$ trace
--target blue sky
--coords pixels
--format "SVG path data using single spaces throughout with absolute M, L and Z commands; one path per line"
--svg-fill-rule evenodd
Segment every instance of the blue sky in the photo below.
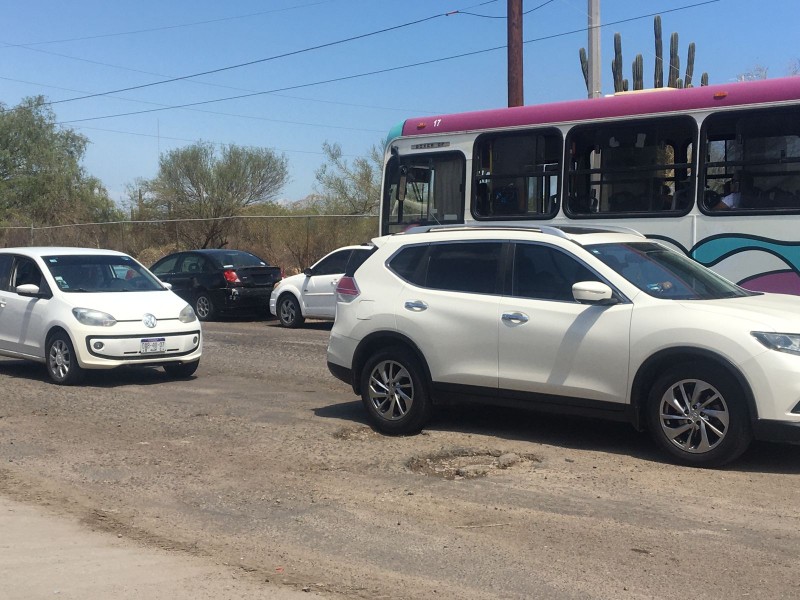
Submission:
M 0 102 L 11 108 L 24 97 L 42 94 L 52 101 L 58 121 L 90 138 L 84 165 L 89 173 L 101 179 L 115 201 L 124 201 L 126 184 L 156 175 L 159 154 L 197 141 L 267 147 L 287 155 L 291 179 L 280 197 L 296 201 L 314 192 L 314 172 L 323 162 L 322 143 L 339 143 L 347 157 L 362 156 L 396 124 L 408 117 L 500 107 L 507 105 L 506 49 L 478 52 L 506 45 L 506 0 L 287 0 L 215 2 L 204 0 L 70 0 L 40 0 L 3 2 L 3 31 L 0 35 Z M 679 32 L 681 64 L 684 70 L 688 43 L 696 43 L 695 78 L 708 71 L 711 84 L 728 82 L 757 65 L 767 66 L 770 77 L 785 76 L 792 61 L 800 58 L 796 29 L 800 19 L 800 0 L 720 0 L 696 6 L 704 0 L 601 0 L 602 43 L 602 81 L 604 94 L 613 92 L 610 67 L 614 32 L 621 33 L 626 76 L 636 53 L 644 54 L 645 87 L 652 86 L 654 55 L 652 15 L 661 13 L 666 55 L 671 31 Z M 524 0 L 524 54 L 525 104 L 533 104 L 586 97 L 577 51 L 588 44 L 585 29 L 587 0 Z M 158 85 L 149 84 L 255 61 L 252 65 Z M 255 93 L 272 92 L 185 108 L 152 110 Z M 77 100 L 81 97 L 135 86 L 147 87 Z

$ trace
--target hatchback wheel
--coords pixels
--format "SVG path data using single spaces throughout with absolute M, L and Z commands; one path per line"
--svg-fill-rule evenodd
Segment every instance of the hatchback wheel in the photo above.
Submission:
M 199 359 L 191 362 L 183 362 L 167 363 L 163 365 L 164 370 L 168 376 L 178 379 L 187 378 L 194 374 L 199 365 Z
M 675 366 L 664 374 L 652 387 L 647 408 L 647 417 L 650 432 L 656 443 L 680 462 L 694 466 L 715 467 L 728 463 L 742 454 L 747 448 L 752 438 L 750 423 L 742 392 L 729 373 L 713 365 L 687 365 Z
M 69 337 L 66 333 L 60 332 L 51 336 L 48 340 L 46 346 L 46 365 L 48 373 L 52 381 L 58 384 L 65 385 L 73 385 L 78 383 L 84 378 L 84 371 L 78 363 L 73 346 Z
M 216 310 L 211 298 L 207 293 L 201 292 L 195 297 L 194 310 L 198 317 L 202 321 L 206 321 L 210 320 L 214 317 Z
M 370 358 L 364 366 L 361 376 L 361 388 L 362 400 L 375 427 L 384 433 L 393 434 L 409 434 L 418 433 L 430 418 L 431 406 L 425 375 L 418 359 L 406 349 L 400 347 L 383 349 Z
M 278 309 L 277 311 L 279 320 L 282 326 L 289 328 L 294 328 L 298 327 L 305 321 L 301 311 L 299 304 L 295 297 L 287 293 L 280 297 L 278 301 Z

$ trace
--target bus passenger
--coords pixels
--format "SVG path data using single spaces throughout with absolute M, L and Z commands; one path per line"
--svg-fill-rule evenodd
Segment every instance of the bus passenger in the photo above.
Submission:
M 724 194 L 720 201 L 712 208 L 715 210 L 727 210 L 739 208 L 741 204 L 741 195 L 739 189 L 739 181 L 735 178 L 730 181 L 725 183 L 724 188 Z

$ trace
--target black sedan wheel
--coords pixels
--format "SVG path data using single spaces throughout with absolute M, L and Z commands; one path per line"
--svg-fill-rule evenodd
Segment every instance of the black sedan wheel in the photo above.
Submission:
M 201 292 L 195 297 L 194 308 L 196 314 L 201 321 L 207 321 L 212 320 L 216 313 L 216 309 L 210 296 L 206 292 Z

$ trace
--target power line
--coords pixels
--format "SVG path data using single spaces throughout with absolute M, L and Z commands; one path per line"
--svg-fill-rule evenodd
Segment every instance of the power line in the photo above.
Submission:
M 334 1 L 335 0 L 321 0 L 308 4 L 275 9 L 240 15 L 187 23 L 135 30 L 102 34 L 87 36 L 54 40 L 22 43 L 19 44 L 3 43 L 5 48 L 27 48 L 31 46 L 73 42 L 107 38 L 171 30 L 243 19 L 275 13 L 288 11 L 316 6 Z
M 64 121 L 59 124 L 67 124 L 157 112 L 166 110 L 181 109 L 246 98 L 340 82 L 433 64 L 474 56 L 504 49 L 506 45 L 479 50 L 436 59 L 432 59 L 395 67 L 389 67 L 368 72 L 302 84 L 222 98 L 146 110 Z M 656 12 L 602 24 L 598 28 L 622 24 L 655 16 L 655 15 L 680 11 L 720 2 L 722 0 L 705 0 L 705 1 L 672 9 Z M 554 34 L 524 41 L 523 44 L 527 44 L 544 41 L 588 31 L 588 27 Z
M 482 18 L 493 19 L 507 19 L 507 15 L 498 16 L 488 15 L 484 15 L 468 12 L 465 10 L 458 10 L 453 13 Z M 523 12 L 522 15 L 524 16 L 534 12 L 542 8 L 555 1 L 556 0 L 548 0 L 543 3 L 533 8 Z

